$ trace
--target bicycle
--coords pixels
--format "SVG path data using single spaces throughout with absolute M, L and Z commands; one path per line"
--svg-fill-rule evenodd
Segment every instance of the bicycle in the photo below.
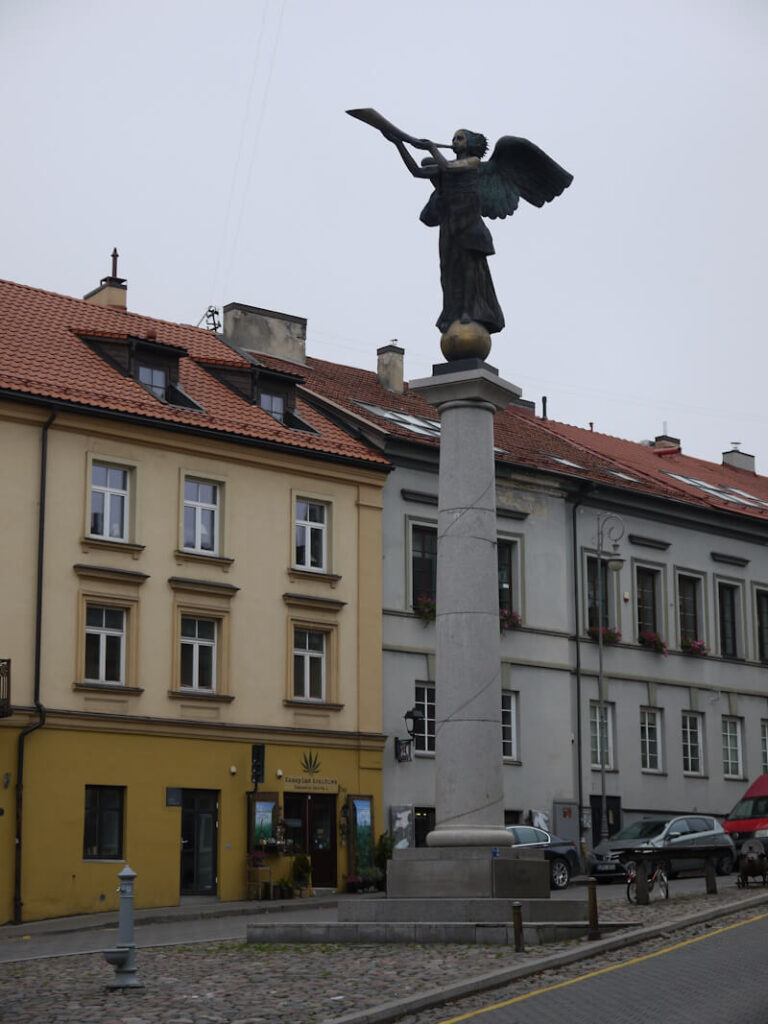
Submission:
M 653 874 L 649 875 L 647 882 L 647 886 L 649 897 L 655 891 L 660 899 L 669 899 L 669 887 L 664 862 L 660 860 L 657 864 Z M 637 871 L 635 863 L 627 865 L 627 885 L 626 892 L 628 901 L 633 904 L 637 904 Z

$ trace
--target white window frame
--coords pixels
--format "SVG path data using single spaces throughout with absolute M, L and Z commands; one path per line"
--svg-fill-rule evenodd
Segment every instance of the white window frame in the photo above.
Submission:
M 516 691 L 502 690 L 501 700 L 502 750 L 502 757 L 504 761 L 519 762 L 518 737 L 518 715 L 519 695 Z
M 682 716 L 682 741 L 683 775 L 700 776 L 705 775 L 704 766 L 705 747 L 704 742 L 704 717 L 701 712 L 691 711 L 683 711 Z M 694 760 L 698 762 L 698 766 L 694 768 Z M 695 722 L 695 729 L 691 728 Z
M 131 471 L 129 466 L 94 458 L 90 460 L 89 471 L 89 487 L 88 536 L 117 543 L 125 543 L 129 540 L 130 528 Z M 122 500 L 121 532 L 118 536 L 110 535 L 112 502 Z M 102 495 L 104 504 L 102 531 L 93 530 L 94 494 Z M 125 488 L 110 485 L 109 480 L 110 471 L 125 473 Z M 103 485 L 94 482 L 94 472 L 96 468 L 105 469 L 107 473 L 107 483 Z
M 743 723 L 740 718 L 733 716 L 723 716 L 721 725 L 723 764 L 723 770 L 724 778 L 743 779 Z
M 219 541 L 222 486 L 220 482 L 192 474 L 184 474 L 182 488 L 183 503 L 181 528 L 182 532 L 182 551 L 209 556 L 217 556 L 219 552 Z M 194 484 L 212 487 L 214 491 L 214 500 L 209 502 L 196 498 L 187 497 L 187 484 Z M 205 511 L 213 512 L 212 547 L 203 547 L 203 532 L 202 519 Z M 187 544 L 186 527 L 187 513 L 188 509 L 192 510 L 194 517 L 194 539 L 192 544 Z
M 219 621 L 209 616 L 186 613 L 182 613 L 180 625 L 179 689 L 183 691 L 193 691 L 198 693 L 215 694 L 217 690 L 217 674 L 219 630 Z M 193 637 L 184 635 L 183 629 L 185 620 L 190 620 L 198 624 L 202 622 L 211 623 L 213 627 L 213 639 L 197 636 Z M 200 685 L 200 655 L 201 649 L 207 649 L 211 651 L 211 686 Z M 192 650 L 192 681 L 185 683 L 182 678 L 183 666 L 183 657 L 182 653 L 184 646 Z M 196 624 L 196 631 L 200 627 Z
M 89 601 L 85 605 L 85 648 L 83 670 L 83 678 L 86 683 L 93 684 L 116 686 L 125 686 L 127 615 L 125 608 Z M 120 666 L 118 679 L 106 679 L 106 656 L 107 640 L 111 637 L 118 637 L 120 642 Z M 86 676 L 88 641 L 88 636 L 94 636 L 98 638 L 99 651 L 99 662 L 98 677 Z M 102 620 L 105 621 L 105 612 L 118 613 L 122 619 L 121 627 L 97 626 L 88 624 L 88 613 L 92 610 L 98 610 L 102 612 Z
M 422 725 L 414 733 L 414 751 L 420 755 L 434 755 L 435 751 L 436 696 L 434 683 L 426 681 L 422 682 L 416 682 L 414 694 L 414 709 L 422 712 L 423 716 Z
M 648 707 L 640 709 L 640 736 L 641 758 L 641 769 L 645 772 L 661 773 L 663 769 L 662 740 L 662 710 L 657 708 Z M 653 750 L 655 746 L 655 763 L 653 763 Z
M 321 703 L 326 702 L 326 689 L 328 636 L 325 631 L 302 625 L 293 625 L 293 677 L 292 696 L 293 700 Z M 314 662 L 320 662 L 320 672 L 321 696 L 313 696 L 309 693 L 311 676 L 310 666 Z M 309 649 L 309 633 L 318 636 L 322 639 L 322 651 L 317 651 Z M 299 646 L 297 633 L 307 634 L 307 645 Z M 297 671 L 297 663 L 301 663 L 301 672 Z
M 140 384 L 156 397 L 162 400 L 167 400 L 168 387 L 169 383 L 169 373 L 167 368 L 158 366 L 143 362 L 139 362 L 137 372 L 137 378 Z M 144 377 L 149 379 L 141 379 Z
M 328 531 L 330 520 L 330 506 L 328 502 L 301 495 L 295 497 L 294 508 L 293 564 L 295 568 L 309 572 L 328 573 Z M 321 564 L 312 565 L 313 540 L 318 536 L 320 537 L 321 555 Z M 323 522 L 313 521 L 309 516 L 309 507 L 315 507 L 323 510 Z M 304 531 L 305 541 L 303 547 L 303 561 L 299 556 L 299 545 L 298 540 L 300 531 Z M 307 517 L 300 516 L 300 505 L 307 505 Z
M 614 770 L 613 705 L 607 702 L 593 701 L 590 704 L 590 748 L 591 768 L 599 770 L 602 766 L 602 747 L 601 736 L 605 735 L 605 745 L 606 751 L 605 770 Z M 602 729 L 597 725 L 601 721 Z
M 285 424 L 286 406 L 285 396 L 277 393 L 266 391 L 259 392 L 259 407 L 266 412 L 281 424 Z

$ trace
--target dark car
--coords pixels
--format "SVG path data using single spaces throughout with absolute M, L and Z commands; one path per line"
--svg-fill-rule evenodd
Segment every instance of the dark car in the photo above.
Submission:
M 690 814 L 671 818 L 667 817 L 649 818 L 633 822 L 596 846 L 588 861 L 588 871 L 598 878 L 624 878 L 627 866 L 633 862 L 621 859 L 625 851 L 641 847 L 665 847 L 668 873 L 671 877 L 682 870 L 699 869 L 704 866 L 704 859 L 689 853 L 676 855 L 669 849 L 677 846 L 694 847 L 698 845 L 710 847 L 722 846 L 723 852 L 716 862 L 716 872 L 722 875 L 730 873 L 733 869 L 735 858 L 735 851 L 733 843 L 717 820 L 707 815 Z
M 542 829 L 531 826 L 515 825 L 506 827 L 506 831 L 512 834 L 515 840 L 514 845 L 542 849 L 550 866 L 550 883 L 552 889 L 563 889 L 567 887 L 573 875 L 579 872 L 579 859 L 576 845 Z

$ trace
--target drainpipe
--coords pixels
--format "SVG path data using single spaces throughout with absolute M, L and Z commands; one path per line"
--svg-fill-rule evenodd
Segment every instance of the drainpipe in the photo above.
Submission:
M 37 578 L 34 669 L 34 703 L 38 713 L 38 721 L 22 730 L 18 737 L 16 787 L 16 824 L 14 892 L 14 924 L 22 924 L 22 901 L 21 897 L 22 855 L 23 789 L 24 758 L 26 737 L 44 725 L 46 720 L 46 710 L 40 699 L 41 679 L 41 652 L 44 546 L 47 468 L 48 432 L 56 416 L 56 411 L 52 411 L 42 430 L 39 499 Z
M 572 508 L 572 542 L 574 623 L 576 694 L 576 709 L 577 713 L 576 732 L 577 756 L 578 767 L 577 772 L 578 807 L 579 820 L 580 854 L 584 861 L 584 835 L 582 822 L 584 791 L 583 793 L 582 720 L 581 710 L 582 698 L 581 657 L 579 622 L 580 594 L 580 579 L 576 519 L 577 513 L 583 502 L 584 498 L 592 489 L 592 485 L 588 484 L 580 488 Z

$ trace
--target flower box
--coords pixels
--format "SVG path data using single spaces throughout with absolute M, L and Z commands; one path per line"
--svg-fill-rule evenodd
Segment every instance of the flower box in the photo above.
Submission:
M 709 652 L 707 645 L 702 640 L 683 640 L 681 643 L 681 650 L 687 655 L 691 657 L 705 657 Z
M 666 657 L 668 652 L 666 643 L 661 638 L 658 633 L 651 631 L 644 631 L 639 634 L 638 641 L 641 645 L 658 653 L 662 654 Z
M 519 629 L 522 625 L 522 617 L 518 612 L 501 609 L 499 613 L 500 630 L 504 632 L 514 629 Z
M 593 640 L 597 641 L 602 633 L 602 641 L 603 645 L 609 645 L 618 643 L 621 639 L 622 633 L 614 627 L 603 627 L 600 629 L 594 625 L 587 628 L 587 635 Z
M 414 611 L 419 618 L 425 623 L 436 621 L 436 603 L 435 598 L 425 594 L 421 594 L 416 597 L 413 605 Z

